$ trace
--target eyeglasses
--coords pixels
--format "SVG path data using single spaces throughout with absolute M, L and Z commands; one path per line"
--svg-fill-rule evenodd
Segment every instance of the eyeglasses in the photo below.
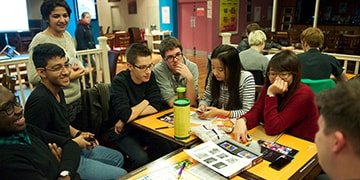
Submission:
M 166 56 L 164 60 L 167 61 L 173 61 L 175 58 L 179 60 L 179 58 L 180 60 L 183 55 L 183 53 L 182 52 L 178 52 L 174 55 L 170 55 Z
M 290 72 L 280 72 L 270 71 L 266 74 L 270 77 L 268 78 L 276 78 L 274 77 L 278 76 L 282 79 L 286 79 L 291 75 L 293 74 Z
M 14 96 L 14 99 L 12 101 L 8 102 L 4 105 L 3 104 L 3 108 L 1 108 L 0 112 L 4 112 L 9 116 L 13 114 L 15 110 L 15 107 L 20 107 L 21 105 L 20 101 L 18 96 Z
M 154 66 L 154 64 L 152 63 L 148 65 L 142 65 L 138 66 L 134 64 L 132 65 L 142 71 L 146 71 L 147 69 L 152 70 Z
M 64 70 L 65 69 L 67 69 L 69 72 L 71 68 L 72 67 L 70 63 L 66 63 L 63 65 L 56 65 L 50 68 L 42 68 L 48 71 L 52 71 L 56 73 L 58 73 Z

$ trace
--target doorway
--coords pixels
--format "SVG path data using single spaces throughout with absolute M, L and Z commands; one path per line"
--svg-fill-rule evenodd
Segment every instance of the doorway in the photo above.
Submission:
M 205 0 L 204 2 L 189 2 L 179 3 L 178 5 L 179 29 L 179 40 L 181 41 L 185 54 L 189 54 L 195 56 L 206 56 L 208 52 L 208 48 L 210 40 L 208 33 L 207 26 L 206 8 L 207 4 Z

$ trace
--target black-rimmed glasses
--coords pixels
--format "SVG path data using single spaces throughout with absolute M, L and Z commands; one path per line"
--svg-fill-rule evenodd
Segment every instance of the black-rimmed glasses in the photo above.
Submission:
M 9 116 L 13 114 L 15 110 L 15 107 L 20 107 L 21 105 L 20 100 L 18 96 L 14 96 L 14 99 L 11 101 L 6 103 L 1 107 L 0 112 L 5 112 L 7 116 L 8 115 Z
M 148 65 L 142 65 L 138 66 L 134 64 L 132 65 L 142 71 L 146 71 L 148 69 L 152 70 L 154 66 L 154 64 L 152 63 Z
M 174 55 L 170 55 L 166 56 L 164 60 L 167 61 L 172 61 L 176 58 L 178 60 L 180 60 L 182 58 L 183 54 L 182 52 L 178 52 Z

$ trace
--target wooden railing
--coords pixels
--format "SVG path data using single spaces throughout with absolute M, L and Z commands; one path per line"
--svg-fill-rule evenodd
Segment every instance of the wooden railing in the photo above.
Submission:
M 351 73 L 356 75 L 359 74 L 359 69 L 360 55 L 353 55 L 343 54 L 333 53 L 329 53 L 323 52 L 326 54 L 332 55 L 332 56 L 336 57 L 336 59 L 340 61 L 344 61 L 343 69 L 347 71 L 345 72 L 348 72 L 348 68 L 349 62 L 355 62 L 355 64 L 354 71 Z M 281 50 L 276 49 L 272 49 L 270 50 L 266 50 L 266 53 L 270 54 L 274 54 L 279 52 Z M 302 53 L 305 51 L 298 49 L 294 50 L 294 52 L 297 54 Z M 237 44 L 234 44 L 224 43 L 230 45 L 236 48 L 237 46 Z
M 93 74 L 91 73 L 88 74 L 90 79 L 90 87 L 94 87 L 94 82 L 98 83 L 101 82 L 107 83 L 111 83 L 110 76 L 110 72 L 108 60 L 108 48 L 106 43 L 107 39 L 106 37 L 98 37 L 99 43 L 99 48 L 95 49 L 78 51 L 77 54 L 78 58 L 82 61 L 83 57 L 87 57 L 88 63 L 88 69 L 96 69 L 97 77 L 93 77 Z M 23 79 L 24 74 L 27 74 L 26 71 L 27 64 L 29 60 L 28 56 L 23 55 L 12 59 L 2 60 L 0 62 L 0 70 L 5 71 L 8 75 L 16 76 L 17 80 L 17 89 L 21 99 L 22 104 L 25 105 L 26 96 L 24 84 L 25 82 L 24 77 Z M 83 87 L 86 88 L 85 83 L 85 79 L 83 76 L 82 79 Z M 91 62 L 90 59 L 93 59 L 95 63 L 95 67 Z M 30 91 L 34 87 L 29 83 Z

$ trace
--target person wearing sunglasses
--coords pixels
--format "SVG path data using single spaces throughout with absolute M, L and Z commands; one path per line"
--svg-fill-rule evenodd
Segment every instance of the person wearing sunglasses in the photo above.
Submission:
M 55 44 L 49 43 L 44 43 L 35 47 L 33 51 L 33 59 L 37 72 L 41 78 L 41 83 L 32 91 L 25 104 L 25 118 L 27 119 L 28 123 L 36 126 L 48 132 L 53 133 L 68 138 L 72 138 L 79 146 L 81 149 L 80 164 L 77 171 L 82 179 L 115 179 L 126 174 L 128 172 L 121 168 L 124 162 L 124 158 L 121 152 L 99 145 L 98 141 L 96 140 L 95 135 L 89 132 L 82 132 L 70 125 L 66 108 L 64 91 L 62 89 L 70 84 L 70 79 L 71 67 L 63 49 Z M 101 172 L 97 170 L 101 168 Z
M 65 138 L 54 134 L 48 133 L 34 126 L 27 125 L 23 114 L 23 110 L 18 98 L 8 89 L 3 86 L 0 86 L 0 169 L 1 179 L 70 179 L 79 179 L 76 171 L 78 167 L 80 156 L 80 150 L 77 144 L 69 138 Z
M 176 91 L 177 87 L 186 87 L 185 97 L 189 99 L 191 106 L 197 106 L 198 90 L 198 74 L 199 76 L 197 65 L 189 60 L 184 56 L 182 51 L 183 49 L 181 44 L 177 38 L 173 37 L 169 37 L 161 41 L 159 49 L 163 60 L 155 66 L 154 71 L 158 85 L 159 85 L 162 97 L 165 99 L 170 107 L 173 107 L 173 102 L 177 97 L 177 93 Z
M 314 141 L 315 134 L 318 129 L 317 122 L 319 115 L 317 107 L 314 101 L 314 93 L 308 86 L 300 82 L 301 76 L 301 66 L 296 54 L 291 51 L 288 50 L 275 54 L 269 62 L 267 69 L 265 84 L 260 93 L 260 95 L 252 108 L 240 118 L 236 119 L 234 130 L 234 136 L 237 141 L 246 142 L 247 140 L 247 130 L 263 124 L 266 134 L 271 135 L 276 135 L 284 132 L 309 141 Z
M 140 43 L 133 43 L 126 52 L 126 57 L 128 65 L 128 69 L 117 74 L 114 78 L 111 85 L 110 90 L 109 120 L 105 122 L 105 130 L 107 133 L 110 141 L 117 145 L 118 149 L 129 157 L 129 164 L 127 165 L 130 169 L 134 169 L 149 162 L 150 158 L 153 160 L 174 150 L 171 145 L 164 139 L 150 133 L 147 133 L 131 126 L 129 123 L 141 116 L 152 114 L 160 111 L 166 108 L 167 105 L 161 96 L 159 87 L 156 82 L 155 76 L 152 72 L 154 65 L 151 59 L 152 52 L 144 45 Z M 153 152 L 152 154 L 148 154 L 143 148 L 145 145 L 149 147 L 148 152 Z

